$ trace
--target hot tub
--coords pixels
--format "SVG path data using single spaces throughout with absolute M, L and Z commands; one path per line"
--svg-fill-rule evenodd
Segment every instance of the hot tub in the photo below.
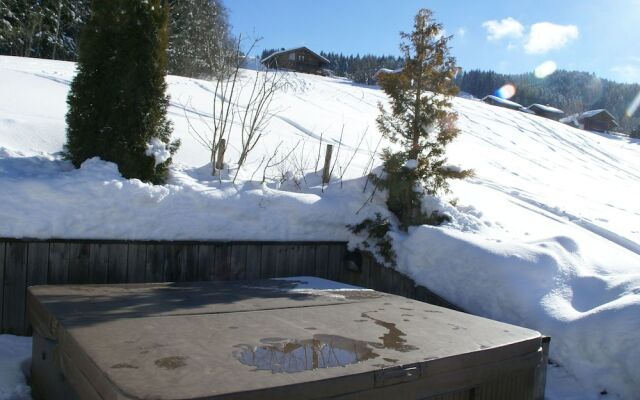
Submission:
M 28 289 L 28 315 L 34 329 L 32 379 L 34 397 L 50 399 L 373 399 L 538 399 L 543 397 L 546 347 L 544 337 L 538 332 L 380 292 L 350 288 L 335 290 L 303 288 L 294 280 L 251 281 L 145 284 L 36 286 Z

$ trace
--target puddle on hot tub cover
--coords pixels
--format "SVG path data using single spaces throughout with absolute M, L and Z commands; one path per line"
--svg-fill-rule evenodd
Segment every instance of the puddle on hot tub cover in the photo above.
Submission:
M 254 367 L 258 370 L 269 370 L 275 373 L 292 373 L 322 368 L 339 367 L 357 363 L 379 357 L 373 350 L 370 343 L 335 335 L 317 334 L 312 339 L 302 340 L 279 338 L 261 339 L 262 344 L 256 347 L 248 345 L 238 345 L 239 350 L 234 352 L 234 356 L 242 363 Z

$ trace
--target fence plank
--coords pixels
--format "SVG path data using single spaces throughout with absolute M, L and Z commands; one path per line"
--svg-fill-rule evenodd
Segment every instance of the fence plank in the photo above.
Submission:
M 350 284 L 357 285 L 361 285 L 360 282 L 362 279 L 362 263 L 363 261 L 360 252 L 347 253 L 346 249 L 342 255 L 342 264 L 339 272 L 339 276 L 338 281 Z M 351 256 L 350 257 L 350 261 L 346 259 L 347 255 Z
M 48 282 L 49 242 L 33 242 L 28 244 L 27 267 L 27 278 L 26 287 L 45 284 Z M 24 323 L 23 332 L 27 335 L 31 335 L 32 333 L 29 321 L 26 314 L 26 306 L 25 309 L 25 314 L 23 318 Z
M 69 243 L 69 274 L 68 279 L 69 283 L 80 284 L 88 283 L 90 280 L 89 276 L 90 254 L 91 245 L 87 243 Z
M 233 280 L 242 280 L 246 279 L 247 252 L 247 245 L 239 244 L 231 245 L 230 264 L 230 278 Z
M 165 277 L 165 265 L 167 256 L 166 251 L 167 246 L 162 244 L 151 244 L 147 246 L 146 275 L 146 282 L 163 282 Z
M 89 277 L 89 283 L 100 284 L 107 282 L 108 262 L 108 258 L 109 256 L 107 244 L 101 243 L 92 243 L 90 246 Z
M 305 274 L 306 267 L 304 263 L 305 247 L 302 245 L 295 245 L 293 249 L 292 266 L 291 274 L 294 276 L 301 276 Z
M 301 275 L 306 276 L 314 276 L 316 269 L 316 255 L 315 246 L 306 244 L 301 247 L 302 254 L 301 263 Z
M 329 250 L 329 245 L 318 245 L 316 248 L 316 267 L 314 275 L 318 277 L 328 279 Z
M 28 248 L 27 265 L 27 286 L 40 285 L 48 283 L 48 270 L 50 247 L 48 242 L 34 242 L 29 244 Z
M 192 243 L 184 242 L 144 243 L 69 241 L 34 242 L 10 240 L 6 242 L 0 241 L 0 333 L 28 334 L 25 315 L 26 286 L 35 284 L 54 283 L 159 282 L 164 282 L 168 279 L 180 281 L 272 278 L 280 276 L 305 275 L 331 279 L 393 293 L 453 309 L 459 309 L 426 288 L 418 286 L 409 278 L 392 269 L 383 266 L 367 253 L 363 254 L 361 272 L 346 270 L 345 263 L 346 248 L 343 244 L 313 243 Z
M 215 280 L 227 280 L 231 279 L 231 246 L 228 244 L 221 244 L 216 246 L 215 255 L 215 259 L 214 274 Z
M 198 249 L 197 278 L 200 281 L 210 281 L 215 279 L 215 260 L 216 246 L 212 244 L 201 244 Z
M 180 280 L 181 272 L 185 267 L 186 259 L 186 253 L 184 245 L 175 244 L 171 244 L 167 246 L 166 253 L 166 265 L 164 277 L 164 281 L 171 282 L 175 282 Z
M 167 260 L 165 274 L 165 280 L 171 282 L 179 282 L 192 281 L 197 279 L 198 257 L 198 246 L 190 244 L 172 244 L 167 247 Z
M 68 283 L 69 261 L 69 244 L 62 242 L 54 242 L 50 243 L 49 250 L 48 283 L 51 284 L 63 284 Z
M 262 249 L 263 246 L 257 245 L 247 245 L 246 252 L 246 262 L 245 273 L 246 279 L 259 279 L 261 275 Z
M 4 294 L 5 278 L 4 280 L 5 270 L 5 254 L 6 242 L 0 242 L 0 333 L 4 333 L 4 321 L 3 314 Z
M 128 247 L 126 243 L 116 243 L 114 244 L 108 244 L 108 263 L 107 282 L 112 283 L 123 283 L 127 282 L 127 265 L 128 253 L 127 255 Z
M 146 282 L 146 272 L 147 250 L 147 244 L 134 244 L 132 243 L 128 245 L 127 256 L 127 282 L 134 283 L 139 283 Z
M 261 257 L 260 278 L 262 279 L 273 278 L 277 277 L 278 254 L 279 250 L 279 246 L 275 245 L 263 245 L 262 248 Z
M 359 278 L 357 281 L 358 285 L 363 287 L 370 288 L 371 286 L 371 265 L 373 261 L 371 256 L 366 253 L 362 253 L 362 259 L 361 272 Z
M 184 268 L 180 272 L 179 281 L 197 281 L 198 271 L 198 245 L 188 244 L 185 249 L 185 261 Z
M 24 326 L 26 295 L 27 263 L 28 249 L 28 243 L 22 242 L 7 242 L 5 249 L 5 260 L 3 304 L 3 332 L 16 335 L 24 334 Z
M 284 277 L 293 276 L 292 271 L 294 268 L 293 252 L 294 246 L 290 245 L 276 245 L 277 249 L 276 266 L 275 270 L 276 272 L 276 277 Z
M 345 250 L 345 246 L 336 244 L 329 247 L 329 261 L 327 269 L 327 273 L 328 279 L 336 281 L 340 279 L 340 275 L 343 268 Z

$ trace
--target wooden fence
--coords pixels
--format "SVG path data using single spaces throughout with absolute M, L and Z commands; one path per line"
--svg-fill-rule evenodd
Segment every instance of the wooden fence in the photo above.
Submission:
M 26 290 L 28 286 L 46 284 L 129 283 L 257 279 L 292 276 L 314 276 L 370 288 L 456 309 L 453 305 L 394 270 L 380 265 L 370 255 L 348 252 L 344 242 L 164 242 L 77 240 L 30 240 L 0 239 L 0 333 L 23 335 L 30 333 L 25 306 Z

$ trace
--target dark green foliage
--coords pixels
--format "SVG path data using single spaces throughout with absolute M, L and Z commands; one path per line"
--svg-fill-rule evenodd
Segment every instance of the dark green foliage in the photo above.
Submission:
M 92 12 L 80 41 L 78 72 L 72 83 L 68 99 L 69 111 L 67 115 L 67 154 L 77 168 L 88 158 L 97 156 L 104 160 L 115 162 L 123 176 L 160 184 L 166 179 L 171 159 L 156 166 L 154 158 L 145 154 L 148 142 L 157 137 L 174 152 L 177 148 L 177 143 L 169 144 L 172 129 L 165 116 L 169 100 L 165 94 L 166 86 L 165 80 L 167 57 L 167 28 L 168 6 L 165 0 L 149 0 L 144 2 L 125 0 L 93 0 Z
M 0 53 L 9 55 L 70 60 L 74 60 L 77 52 L 77 40 L 82 26 L 88 15 L 89 7 L 89 0 L 1 0 L 0 5 Z
M 455 171 L 446 168 L 445 146 L 459 134 L 456 124 L 457 115 L 450 110 L 450 98 L 458 92 L 453 80 L 456 71 L 455 60 L 449 55 L 448 38 L 441 35 L 442 26 L 434 21 L 430 10 L 422 9 L 415 18 L 414 31 L 409 34 L 401 34 L 404 41 L 401 47 L 404 57 L 404 66 L 401 72 L 383 75 L 379 80 L 381 86 L 390 99 L 391 112 L 380 105 L 380 115 L 377 120 L 379 129 L 385 137 L 400 145 L 402 150 L 394 152 L 388 149 L 383 152 L 384 170 L 385 174 L 381 177 L 372 177 L 376 186 L 388 190 L 387 206 L 400 220 L 401 228 L 406 230 L 410 225 L 427 224 L 441 224 L 447 217 L 431 213 L 426 216 L 421 207 L 424 194 L 435 195 L 448 190 L 447 179 L 452 178 L 463 178 L 471 175 L 471 171 Z
M 635 138 L 640 139 L 640 125 L 629 135 L 633 138 Z
M 456 81 L 461 90 L 480 98 L 493 93 L 506 83 L 513 83 L 517 89 L 516 94 L 511 100 L 527 106 L 534 103 L 547 104 L 564 110 L 568 115 L 593 109 L 607 109 L 619 121 L 622 132 L 629 132 L 640 123 L 640 110 L 631 116 L 626 115 L 626 110 L 640 90 L 640 84 L 624 84 L 598 78 L 593 74 L 583 72 L 559 70 L 544 79 L 536 78 L 533 73 L 516 75 L 505 75 L 490 71 L 483 71 L 473 70 L 457 76 Z
M 168 67 L 169 73 L 188 77 L 217 76 L 223 75 L 230 70 L 229 59 L 235 52 L 236 43 L 231 34 L 226 9 L 220 0 L 170 0 L 169 62 Z
M 367 233 L 367 241 L 363 242 L 364 247 L 368 249 L 370 246 L 369 241 L 372 241 L 378 253 L 383 257 L 386 262 L 391 264 L 395 263 L 396 258 L 396 254 L 393 248 L 391 237 L 387 234 L 391 231 L 391 223 L 387 218 L 383 218 L 379 213 L 376 213 L 376 219 L 367 219 L 355 225 L 348 225 L 347 227 L 355 234 Z

